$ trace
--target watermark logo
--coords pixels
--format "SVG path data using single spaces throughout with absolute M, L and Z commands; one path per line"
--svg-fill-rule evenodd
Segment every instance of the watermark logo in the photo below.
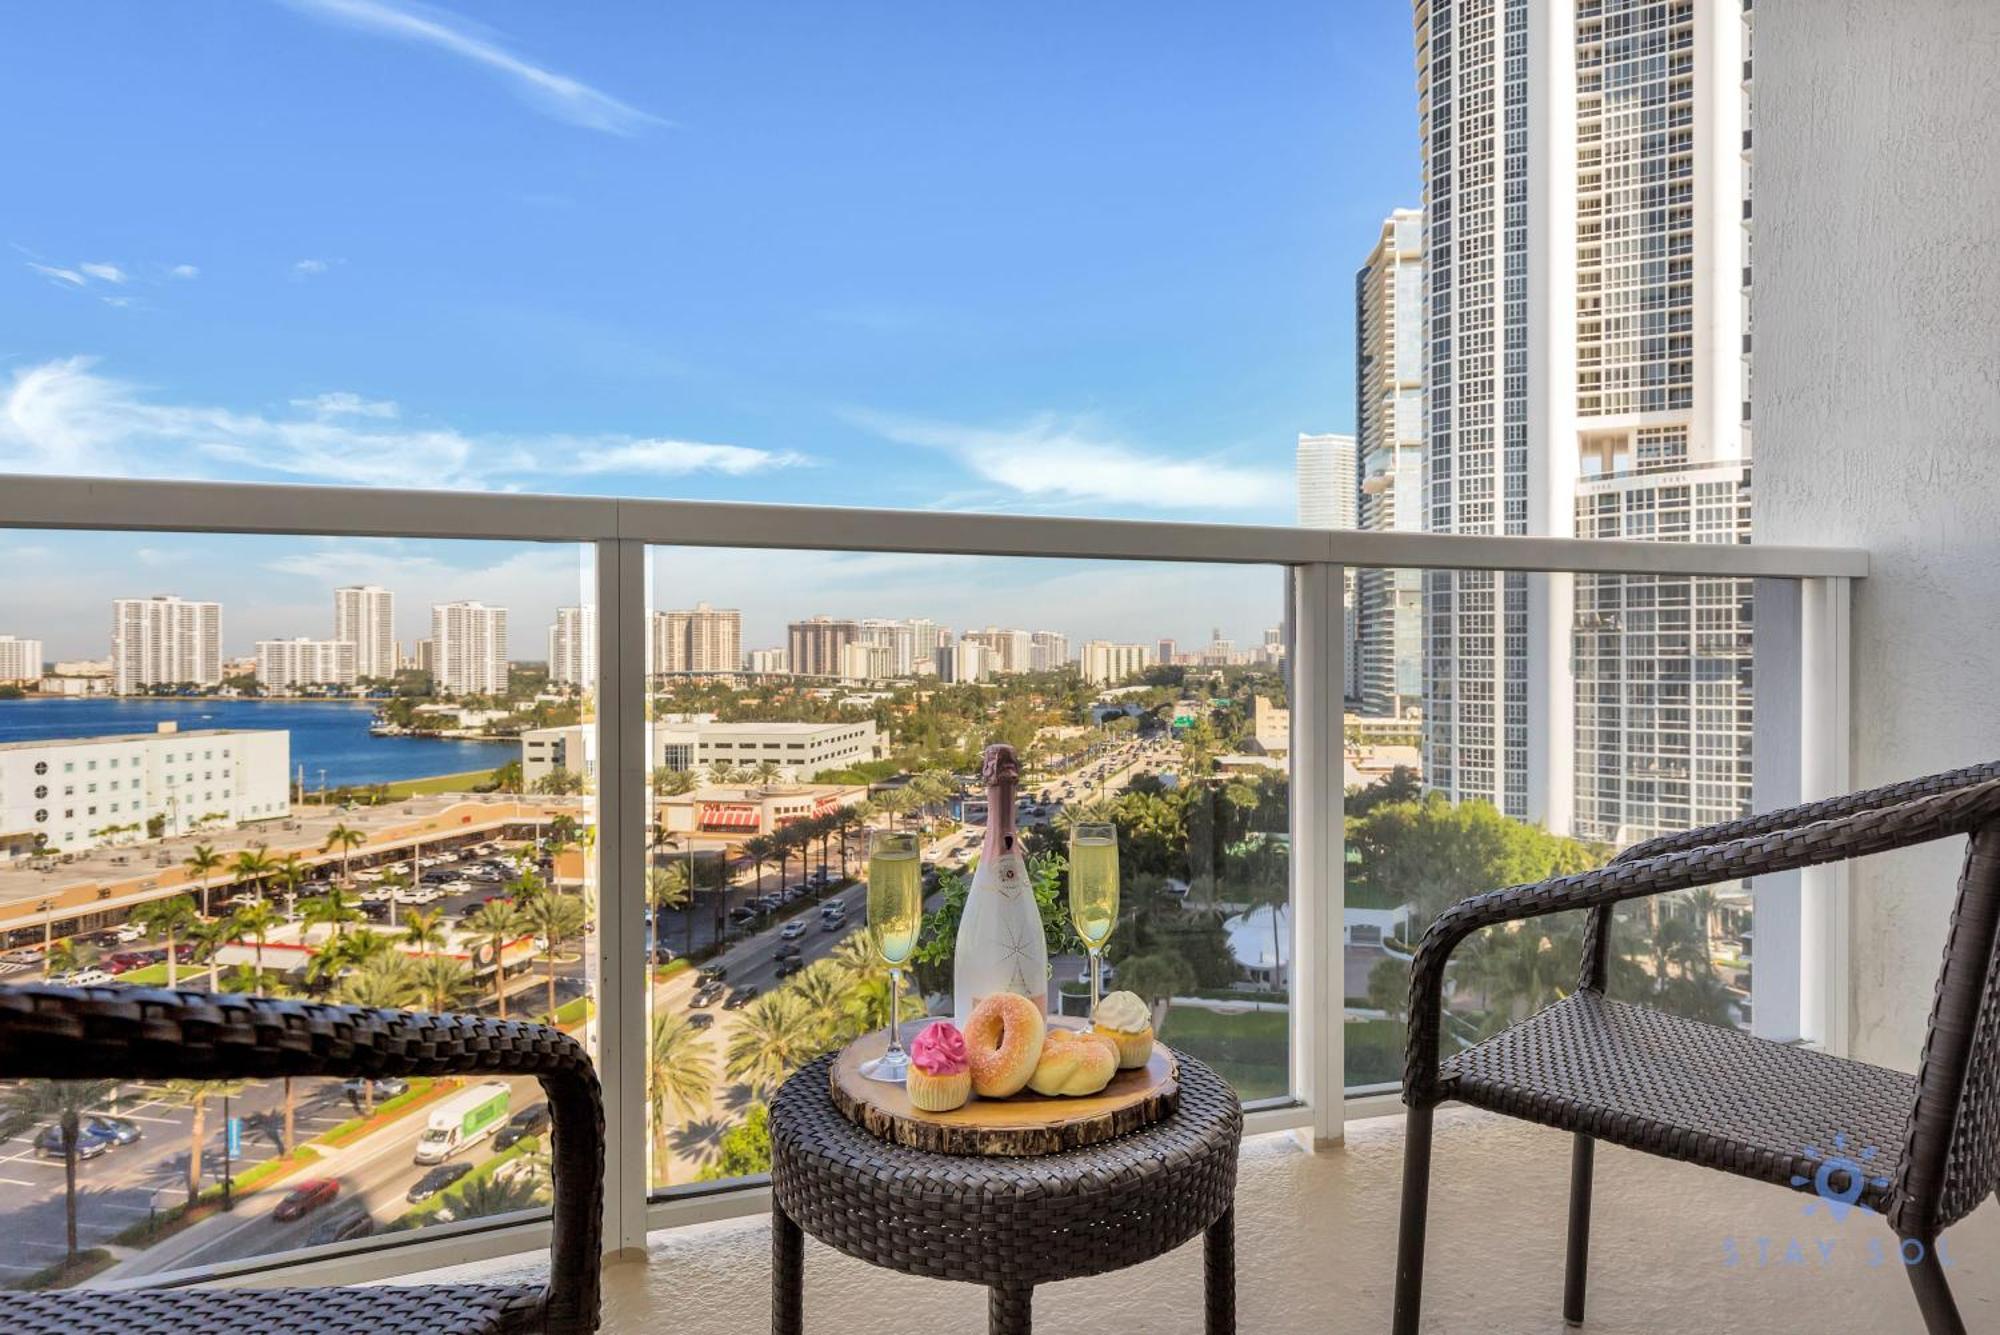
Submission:
M 1833 1143 L 1833 1153 L 1829 1154 L 1812 1145 L 1805 1147 L 1803 1156 L 1817 1164 L 1811 1177 L 1792 1175 L 1790 1183 L 1796 1190 L 1810 1186 L 1817 1199 L 1806 1201 L 1801 1212 L 1811 1216 L 1822 1209 L 1836 1223 L 1844 1223 L 1851 1210 L 1874 1215 L 1874 1209 L 1859 1199 L 1866 1187 L 1887 1188 L 1890 1184 L 1886 1176 L 1870 1175 L 1869 1167 L 1879 1155 L 1878 1147 L 1870 1145 L 1851 1153 L 1845 1133 L 1837 1133 Z

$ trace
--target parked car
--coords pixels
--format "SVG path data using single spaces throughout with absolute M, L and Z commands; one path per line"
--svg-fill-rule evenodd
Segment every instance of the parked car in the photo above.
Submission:
M 76 1155 L 79 1160 L 93 1159 L 108 1152 L 115 1145 L 115 1140 L 110 1134 L 93 1129 L 87 1122 L 80 1122 L 76 1142 Z M 52 1123 L 36 1135 L 34 1143 L 37 1153 L 43 1157 L 60 1159 L 64 1157 L 61 1125 Z
M 703 1030 L 710 1028 L 714 1022 L 714 1016 L 706 1011 L 692 1014 L 686 1017 L 686 1024 L 690 1029 Z
M 472 1171 L 473 1165 L 469 1162 L 461 1160 L 440 1164 L 428 1171 L 407 1193 L 407 1200 L 411 1203 L 419 1203 L 445 1190 Z
M 136 924 L 126 923 L 114 929 L 111 934 L 115 941 L 122 943 L 130 943 L 144 939 L 146 935 L 146 930 Z
M 114 1147 L 129 1145 L 141 1139 L 143 1132 L 137 1123 L 130 1119 L 107 1114 L 94 1114 L 83 1120 L 81 1125 L 93 1131 L 110 1137 Z
M 697 979 L 704 985 L 718 982 L 726 978 L 728 971 L 726 965 L 718 963 L 711 963 L 700 966 L 697 970 Z
M 740 924 L 746 924 L 753 921 L 759 917 L 760 913 L 758 909 L 749 905 L 740 905 L 730 911 L 728 915 L 730 921 Z
M 732 990 L 724 1004 L 724 1010 L 737 1010 L 745 1006 L 758 995 L 759 989 L 754 985 L 745 985 Z
M 335 1199 L 340 1191 L 338 1179 L 316 1178 L 301 1182 L 283 1197 L 273 1211 L 273 1218 L 281 1222 L 295 1220 Z
M 547 1132 L 552 1124 L 547 1103 L 541 1103 L 516 1111 L 495 1136 L 493 1143 L 496 1151 L 508 1148 L 527 1136 L 538 1136 Z
M 373 1080 L 374 1096 L 377 1102 L 400 1096 L 408 1092 L 409 1085 L 406 1079 L 390 1076 Z M 347 1080 L 342 1087 L 349 1100 L 363 1100 L 367 1094 L 367 1082 L 359 1078 Z
M 114 975 L 121 974 L 145 966 L 150 962 L 144 956 L 130 952 L 118 952 L 103 957 L 99 965 L 107 972 Z
M 42 959 L 42 953 L 39 949 L 29 948 L 11 950 L 4 955 L 0 955 L 0 962 L 19 965 L 35 965 L 40 963 Z
M 690 1007 L 696 1009 L 701 1009 L 712 1005 L 721 994 L 723 990 L 720 985 L 699 987 L 690 998 Z
M 803 937 L 807 931 L 807 926 L 805 922 L 796 919 L 785 924 L 780 933 L 782 939 L 789 941 Z
M 113 981 L 113 976 L 103 969 L 91 967 L 69 971 L 56 977 L 53 981 L 58 985 L 70 987 L 104 985 Z

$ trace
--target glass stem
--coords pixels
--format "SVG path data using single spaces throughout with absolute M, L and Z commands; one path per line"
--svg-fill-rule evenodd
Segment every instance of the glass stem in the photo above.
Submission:
M 1101 980 L 1100 947 L 1089 946 L 1091 1020 L 1093 1024 L 1095 1015 L 1100 999 Z
M 891 986 L 891 1003 L 888 1024 L 888 1044 L 884 1057 L 892 1062 L 903 1055 L 903 1049 L 900 1040 L 900 1007 L 901 969 L 893 966 L 890 970 Z

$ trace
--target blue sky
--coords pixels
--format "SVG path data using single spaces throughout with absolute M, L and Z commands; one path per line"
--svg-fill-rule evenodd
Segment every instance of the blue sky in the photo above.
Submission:
M 1352 275 L 1385 212 L 1417 201 L 1410 9 L 1401 3 L 929 6 L 728 3 L 420 6 L 388 0 L 32 6 L 13 13 L 0 67 L 0 115 L 17 128 L 0 236 L 0 470 L 538 490 L 1288 523 L 1295 433 L 1352 426 Z M 228 638 L 325 631 L 260 610 L 321 607 L 349 546 L 181 540 L 156 543 L 168 571 L 149 583 L 241 607 Z M 0 629 L 61 642 L 102 639 L 97 587 L 74 572 L 133 582 L 131 544 L 30 534 L 0 541 L 74 574 L 65 597 L 40 605 L 0 595 Z M 402 553 L 464 572 L 465 595 L 517 600 L 534 633 L 575 569 L 565 553 L 549 590 L 507 583 L 489 549 Z M 672 566 L 688 596 L 736 597 L 722 574 L 689 557 Z M 969 606 L 827 608 L 984 621 Z M 798 560 L 781 611 L 829 594 Z

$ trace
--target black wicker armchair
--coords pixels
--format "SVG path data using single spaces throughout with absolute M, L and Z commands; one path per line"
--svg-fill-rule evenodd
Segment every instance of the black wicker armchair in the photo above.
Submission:
M 1434 1108 L 1450 1099 L 1575 1133 L 1563 1312 L 1571 1324 L 1584 1318 L 1594 1141 L 1600 1140 L 1801 1190 L 1812 1190 L 1824 1161 L 1808 1152 L 1841 1136 L 1876 1147 L 1876 1157 L 1837 1190 L 1883 1216 L 1899 1237 L 1920 1311 L 1931 1335 L 1965 1330 L 1934 1245 L 1940 1233 L 1972 1211 L 2000 1185 L 2000 854 L 2000 764 L 1989 764 L 1650 841 L 1596 871 L 1479 894 L 1442 913 L 1425 934 L 1413 964 L 1404 1099 L 1409 1108 L 1394 1321 L 1397 1335 L 1415 1335 L 1419 1320 Z M 1917 1076 L 1770 1041 L 1605 997 L 1612 908 L 1621 901 L 1857 857 L 1957 835 L 1970 838 Z M 1475 1047 L 1440 1056 L 1445 967 L 1455 947 L 1481 928 L 1573 909 L 1591 910 L 1578 991 Z
M 554 1165 L 553 1242 L 548 1286 L 454 1285 L 263 1289 L 79 1290 L 0 1296 L 0 1328 L 25 1335 L 223 1331 L 402 1332 L 441 1335 L 531 1331 L 567 1335 L 596 1330 L 598 1322 L 604 1123 L 599 1083 L 583 1046 L 557 1029 L 531 1023 L 148 989 L 0 987 L 0 1078 L 109 1079 L 449 1076 L 479 1073 L 538 1077 L 552 1115 Z

